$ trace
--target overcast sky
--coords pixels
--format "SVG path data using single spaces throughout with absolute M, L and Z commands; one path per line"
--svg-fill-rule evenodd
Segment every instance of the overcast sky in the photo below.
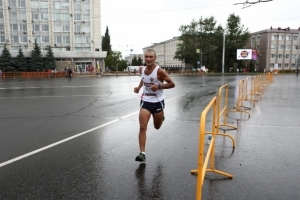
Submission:
M 300 0 L 274 0 L 270 2 L 262 3 L 258 3 L 244 9 L 242 9 L 243 5 L 233 5 L 237 3 L 245 2 L 245 0 L 146 0 L 101 0 L 101 35 L 105 35 L 106 25 L 109 29 L 112 49 L 117 50 L 122 52 L 123 56 L 127 56 L 130 53 L 142 53 L 142 48 L 149 46 L 153 43 L 158 43 L 181 35 L 178 30 L 181 25 L 189 25 L 192 19 L 199 20 L 201 16 L 205 18 L 213 16 L 220 25 L 225 27 L 228 16 L 233 13 L 241 18 L 241 23 L 252 32 L 268 29 L 272 26 L 274 28 L 280 27 L 283 28 L 289 27 L 292 29 L 298 29 L 300 26 Z M 256 0 L 248 0 L 251 2 Z

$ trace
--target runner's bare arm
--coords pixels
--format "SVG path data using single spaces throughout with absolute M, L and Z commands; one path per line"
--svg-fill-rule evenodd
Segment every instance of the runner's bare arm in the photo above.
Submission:
M 141 80 L 138 87 L 135 87 L 134 90 L 135 93 L 139 93 L 140 88 L 142 88 L 143 84 L 142 78 Z
M 170 77 L 163 69 L 159 68 L 158 72 L 158 76 L 157 76 L 159 81 L 163 83 L 164 84 L 158 85 L 158 89 L 168 89 L 173 88 L 175 87 L 175 83 L 173 81 Z M 164 83 L 165 82 L 167 83 Z

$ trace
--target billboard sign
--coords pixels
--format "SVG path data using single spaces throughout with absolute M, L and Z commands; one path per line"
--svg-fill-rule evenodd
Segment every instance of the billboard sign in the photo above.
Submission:
M 256 49 L 252 49 L 252 59 L 255 60 L 257 59 L 257 50 Z
M 251 60 L 252 58 L 252 49 L 237 49 L 237 60 Z

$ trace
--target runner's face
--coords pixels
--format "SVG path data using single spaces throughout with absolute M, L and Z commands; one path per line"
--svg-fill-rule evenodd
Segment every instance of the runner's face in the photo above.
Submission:
M 147 66 L 153 66 L 156 59 L 155 53 L 153 52 L 146 52 L 145 55 L 145 61 Z

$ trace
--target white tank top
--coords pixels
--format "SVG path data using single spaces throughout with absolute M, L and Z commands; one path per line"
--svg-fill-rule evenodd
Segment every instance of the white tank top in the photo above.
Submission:
M 152 91 L 151 86 L 151 85 L 156 84 L 164 84 L 158 80 L 157 77 L 157 72 L 159 68 L 157 65 L 150 75 L 145 75 L 145 73 L 144 72 L 146 67 L 143 67 L 142 71 L 141 78 L 143 82 L 144 87 L 143 88 L 143 93 L 141 97 L 142 99 L 143 100 L 147 102 L 159 102 L 163 100 L 164 100 L 164 94 L 163 89 L 159 89 L 156 91 Z

